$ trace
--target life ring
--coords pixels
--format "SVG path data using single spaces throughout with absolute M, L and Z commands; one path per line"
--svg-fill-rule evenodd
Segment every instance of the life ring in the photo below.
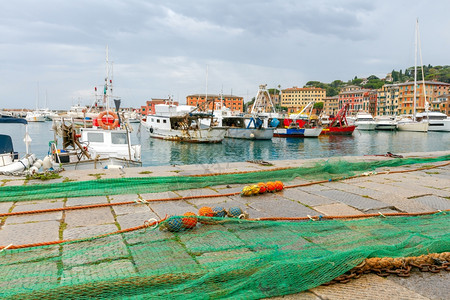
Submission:
M 97 117 L 97 122 L 100 127 L 106 130 L 107 129 L 109 130 L 118 127 L 119 123 L 119 120 L 117 114 L 112 111 L 102 111 Z M 105 115 L 112 116 L 114 121 L 110 124 L 108 123 L 104 123 L 103 118 Z

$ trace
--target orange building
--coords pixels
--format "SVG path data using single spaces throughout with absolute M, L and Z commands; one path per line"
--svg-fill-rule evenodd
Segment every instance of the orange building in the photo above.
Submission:
M 428 102 L 433 103 L 437 101 L 439 97 L 448 93 L 450 89 L 450 84 L 441 82 L 429 81 L 425 81 L 425 92 L 424 94 L 423 82 L 418 80 L 416 91 L 416 112 L 423 112 L 425 109 L 425 95 Z M 399 88 L 398 103 L 398 110 L 399 114 L 414 114 L 414 107 L 413 109 L 414 102 L 414 82 L 407 82 L 398 84 Z
M 141 106 L 141 108 L 140 112 L 142 116 L 150 115 L 155 114 L 155 105 L 160 104 L 164 104 L 170 101 L 168 100 L 170 99 L 158 99 L 152 98 L 151 100 L 147 101 L 145 106 Z M 172 101 L 171 104 L 175 105 L 179 105 L 178 102 L 176 102 Z
M 196 94 L 192 95 L 188 95 L 186 98 L 186 104 L 192 106 L 198 106 L 202 110 L 213 110 L 213 101 L 215 105 L 214 109 L 217 109 L 223 101 L 223 106 L 228 108 L 233 111 L 243 112 L 243 106 L 244 102 L 243 97 L 232 95 L 221 95 L 207 94 L 209 95 L 201 94 Z M 204 108 L 206 101 L 206 95 L 208 100 L 210 102 L 207 108 Z

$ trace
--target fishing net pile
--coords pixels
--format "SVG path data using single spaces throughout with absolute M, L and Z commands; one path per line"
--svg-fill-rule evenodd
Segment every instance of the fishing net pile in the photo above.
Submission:
M 107 298 L 126 298 L 165 299 L 171 298 L 196 299 L 225 298 L 254 299 L 296 293 L 328 282 L 371 257 L 406 257 L 450 251 L 450 214 L 443 212 L 431 215 L 406 217 L 376 217 L 353 220 L 332 220 L 293 222 L 243 220 L 234 218 L 216 218 L 198 217 L 199 225 L 185 226 L 185 230 L 157 230 L 161 228 L 170 228 L 168 222 L 174 222 L 177 218 L 186 223 L 183 216 L 171 218 L 159 224 L 158 228 L 147 228 L 48 246 L 12 250 L 8 249 L 0 253 L 0 297 L 7 299 L 43 298 L 60 299 Z
M 379 168 L 386 168 L 418 164 L 430 163 L 450 160 L 450 155 L 433 158 L 398 158 L 389 160 L 373 161 L 350 162 L 345 160 L 321 162 L 309 167 L 297 167 L 255 172 L 249 172 L 222 174 L 216 174 L 208 176 L 176 176 L 103 179 L 90 181 L 68 182 L 19 186 L 10 186 L 0 187 L 0 202 L 63 198 L 68 197 L 79 197 L 134 193 L 151 193 L 180 190 L 227 184 L 255 183 L 263 181 L 269 181 L 275 178 L 282 181 L 290 181 L 297 177 L 306 180 L 333 180 L 373 171 Z

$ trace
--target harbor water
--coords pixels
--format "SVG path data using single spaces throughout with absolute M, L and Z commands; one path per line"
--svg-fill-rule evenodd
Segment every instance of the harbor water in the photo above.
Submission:
M 319 138 L 274 138 L 270 140 L 262 141 L 227 139 L 218 144 L 196 144 L 167 141 L 150 138 L 145 129 L 135 122 L 132 126 L 132 144 L 140 143 L 142 147 L 142 158 L 143 166 L 202 164 L 208 164 L 254 160 L 262 160 L 266 161 L 277 160 L 320 158 L 336 156 L 354 156 L 386 154 L 388 153 L 445 151 L 450 149 L 450 133 L 444 132 L 430 132 L 426 133 L 395 131 L 356 131 L 350 136 L 319 136 Z M 42 159 L 48 154 L 49 146 L 49 141 L 54 140 L 54 135 L 52 129 L 52 122 L 29 123 L 28 131 L 32 139 L 30 146 L 30 152 L 35 153 L 38 158 Z M 25 133 L 25 126 L 18 124 L 2 124 L 0 128 L 0 134 L 7 134 L 12 136 L 15 150 L 22 156 L 25 152 L 25 144 L 23 140 Z

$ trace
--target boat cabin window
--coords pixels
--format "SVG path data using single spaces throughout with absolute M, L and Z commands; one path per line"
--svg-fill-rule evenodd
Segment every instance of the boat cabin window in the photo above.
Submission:
M 163 119 L 163 123 L 167 123 L 167 120 L 165 119 Z
M 88 132 L 87 135 L 88 141 L 91 142 L 97 142 L 102 143 L 104 142 L 104 138 L 103 133 L 92 132 Z
M 158 122 L 156 123 L 160 123 L 160 119 L 155 120 Z
M 111 134 L 111 138 L 112 144 L 127 144 L 127 138 L 126 133 L 116 133 L 112 132 Z
M 0 134 L 0 154 L 10 153 L 14 153 L 12 139 L 9 135 L 6 135 Z

